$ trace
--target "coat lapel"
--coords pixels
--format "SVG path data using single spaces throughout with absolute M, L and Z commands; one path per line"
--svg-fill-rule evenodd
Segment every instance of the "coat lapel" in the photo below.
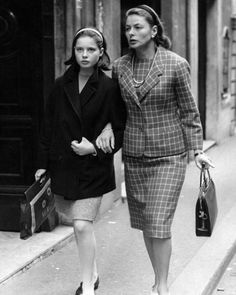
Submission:
M 75 112 L 81 120 L 81 108 L 80 104 L 79 95 L 78 85 L 77 74 L 72 67 L 68 69 L 64 76 L 65 81 L 64 85 L 64 89 L 68 99 L 70 102 Z
M 90 77 L 80 94 L 80 97 L 81 107 L 84 107 L 92 97 L 96 91 L 98 86 L 98 71 L 97 68 L 91 77 Z
M 139 100 L 141 101 L 145 98 L 147 94 L 154 86 L 160 82 L 160 77 L 163 73 L 163 69 L 164 67 L 162 64 L 161 59 L 162 51 L 160 47 L 157 47 L 157 52 L 155 56 L 155 59 L 153 63 L 152 67 L 148 75 L 145 80 L 144 84 L 140 86 L 139 91 L 140 91 L 140 95 Z
M 65 81 L 64 85 L 64 89 L 68 99 L 71 104 L 72 107 L 77 115 L 81 120 L 82 116 L 82 112 L 81 108 L 85 106 L 94 94 L 96 92 L 98 81 L 98 70 L 96 70 L 92 76 L 89 79 L 81 93 L 79 93 L 78 82 L 78 69 L 76 69 L 72 65 L 72 67 L 68 69 L 64 76 Z

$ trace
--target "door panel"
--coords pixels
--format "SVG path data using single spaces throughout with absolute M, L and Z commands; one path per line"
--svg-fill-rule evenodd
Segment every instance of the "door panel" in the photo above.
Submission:
M 53 0 L 45 1 L 41 0 L 37 1 L 27 0 L 0 0 L 0 194 L 10 190 L 16 191 L 16 187 L 28 186 L 33 182 L 36 165 L 36 154 L 40 121 L 44 104 L 45 86 L 49 87 L 48 83 L 51 82 L 52 73 L 54 73 L 54 59 L 47 63 L 47 73 L 44 73 L 46 58 L 53 56 L 53 14 Z M 50 80 L 46 78 L 50 74 Z M 46 50 L 50 49 L 50 53 Z
M 32 39 L 32 16 L 30 16 L 30 9 L 32 6 L 29 1 L 0 1 L 0 121 L 1 125 L 0 134 L 0 185 L 18 185 L 29 184 L 31 180 L 29 176 L 32 174 L 34 160 L 31 145 L 35 145 L 33 137 L 33 117 L 32 113 L 34 101 L 33 96 L 31 68 L 31 62 L 33 58 L 31 53 Z

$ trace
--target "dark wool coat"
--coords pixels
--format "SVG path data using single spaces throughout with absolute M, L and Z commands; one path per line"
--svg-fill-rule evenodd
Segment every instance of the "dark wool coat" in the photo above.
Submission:
M 38 167 L 49 170 L 51 177 L 52 192 L 62 195 L 67 199 L 75 200 L 80 199 L 99 196 L 115 189 L 115 180 L 113 160 L 114 153 L 118 151 L 122 144 L 125 125 L 126 113 L 125 106 L 120 94 L 119 88 L 117 82 L 108 77 L 105 73 L 98 69 L 94 73 L 90 78 L 80 94 L 78 88 L 78 70 L 72 65 L 61 78 L 57 79 L 47 102 L 44 121 L 40 141 L 39 162 Z M 105 154 L 96 147 L 95 140 L 108 122 L 111 122 L 115 137 L 115 148 L 113 154 Z M 94 144 L 97 151 L 97 156 L 90 155 L 82 156 L 75 154 L 71 148 L 71 141 L 76 140 L 81 141 L 82 137 L 85 137 Z

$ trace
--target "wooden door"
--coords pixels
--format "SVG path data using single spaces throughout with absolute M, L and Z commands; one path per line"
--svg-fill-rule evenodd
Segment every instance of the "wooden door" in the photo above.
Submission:
M 53 23 L 53 0 L 44 1 L 20 0 L 0 0 L 0 196 L 18 194 L 33 182 L 36 165 L 36 155 L 40 121 L 42 116 L 44 102 L 44 98 L 54 78 Z

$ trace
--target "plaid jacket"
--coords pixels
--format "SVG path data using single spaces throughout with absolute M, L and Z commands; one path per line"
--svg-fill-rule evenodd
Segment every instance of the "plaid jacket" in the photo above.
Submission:
M 185 59 L 172 52 L 161 47 L 158 47 L 158 52 L 152 68 L 144 83 L 140 88 L 140 97 L 137 96 L 135 87 L 132 82 L 132 68 L 131 64 L 132 52 L 116 60 L 113 66 L 113 77 L 118 79 L 122 96 L 126 104 L 127 112 L 127 119 L 123 145 L 123 154 L 135 157 L 143 156 L 152 157 L 160 157 L 179 154 L 188 150 L 197 149 L 202 149 L 202 130 L 199 113 L 194 99 L 191 92 L 190 71 L 189 65 Z

